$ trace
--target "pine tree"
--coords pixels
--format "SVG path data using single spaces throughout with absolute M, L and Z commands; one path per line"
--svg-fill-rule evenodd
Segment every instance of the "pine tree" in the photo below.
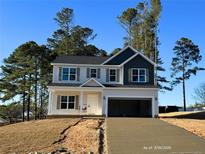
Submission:
M 93 33 L 93 30 L 87 27 L 82 27 L 78 25 L 74 26 L 73 22 L 73 18 L 74 14 L 72 9 L 67 8 L 63 8 L 61 11 L 56 14 L 56 18 L 53 19 L 57 22 L 58 26 L 59 24 L 59 29 L 58 29 L 53 33 L 52 38 L 47 39 L 49 50 L 50 48 L 53 52 L 54 57 L 58 55 L 80 55 L 95 56 L 108 55 L 103 50 L 99 49 L 93 45 L 91 45 L 88 43 L 96 37 L 96 34 Z M 88 50 L 91 48 L 92 46 L 92 50 Z
M 150 4 L 146 1 L 138 3 L 136 7 L 134 8 L 129 8 L 123 12 L 121 16 L 118 17 L 120 23 L 126 31 L 127 35 L 124 40 L 125 40 L 124 44 L 125 46 L 130 45 L 148 57 L 156 63 L 157 63 L 157 72 L 156 70 L 158 85 L 161 89 L 171 90 L 171 87 L 165 85 L 169 83 L 169 81 L 167 81 L 165 77 L 159 75 L 159 72 L 164 71 L 166 70 L 162 67 L 163 63 L 162 59 L 160 58 L 159 53 L 158 47 L 160 43 L 159 44 L 159 39 L 157 34 L 158 30 L 158 25 L 160 14 L 162 9 L 160 0 L 151 0 Z
M 198 46 L 193 43 L 190 39 L 182 37 L 180 40 L 176 41 L 176 45 L 173 50 L 174 50 L 174 57 L 172 60 L 171 67 L 172 73 L 171 77 L 173 78 L 172 85 L 176 85 L 182 83 L 183 87 L 183 97 L 184 111 L 186 111 L 186 88 L 185 81 L 189 79 L 193 74 L 196 75 L 197 71 L 202 70 L 204 70 L 205 69 L 197 66 L 200 61 L 201 61 L 202 57 L 200 54 L 200 51 Z
M 4 59 L 4 64 L 5 65 L 1 66 L 3 76 L 0 81 L 0 90 L 3 95 L 1 96 L 1 100 L 4 101 L 8 101 L 14 98 L 16 99 L 18 97 L 21 99 L 23 108 L 22 110 L 23 122 L 24 120 L 25 107 L 27 106 L 27 116 L 27 120 L 30 120 L 29 116 L 30 112 L 30 107 L 33 99 L 32 98 L 34 95 L 34 102 L 35 110 L 34 108 L 35 119 L 37 119 L 37 103 L 38 105 L 37 99 L 38 91 L 39 87 L 43 85 L 45 89 L 45 86 L 50 79 L 51 74 L 51 69 L 49 69 L 50 65 L 50 54 L 48 49 L 44 46 L 39 46 L 34 42 L 32 41 L 24 43 L 17 48 L 15 50 L 8 58 Z M 41 79 L 39 73 L 41 71 Z M 45 81 L 44 75 L 47 79 Z M 47 69 L 47 71 L 42 71 L 43 70 L 44 70 Z M 27 105 L 26 104 L 27 101 Z

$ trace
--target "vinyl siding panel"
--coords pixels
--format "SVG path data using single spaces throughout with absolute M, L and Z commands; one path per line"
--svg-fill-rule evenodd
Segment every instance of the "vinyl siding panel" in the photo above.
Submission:
M 124 65 L 124 83 L 125 85 L 140 84 L 154 85 L 154 66 L 142 57 L 143 56 L 138 55 L 137 56 L 128 62 Z M 149 81 L 145 83 L 135 83 L 131 82 L 130 77 L 131 77 L 130 75 L 131 73 L 129 72 L 131 68 L 144 68 L 148 69 L 149 75 Z
M 87 81 L 90 77 L 87 76 L 87 73 L 88 67 L 90 71 L 90 68 L 96 68 L 98 71 L 96 72 L 99 72 L 99 68 L 100 70 L 99 78 L 100 77 L 99 79 L 97 76 L 96 80 L 103 84 L 110 84 L 110 83 L 106 81 L 106 69 L 107 71 L 108 67 L 101 67 L 97 66 L 95 67 L 79 66 L 81 67 L 77 66 L 66 66 L 54 65 L 53 68 L 53 83 L 68 83 L 81 84 Z M 73 81 L 68 81 L 70 80 L 65 81 L 63 80 L 59 80 L 59 68 L 62 67 L 72 67 L 79 68 L 80 73 L 79 78 L 79 80 Z M 120 75 L 122 71 L 122 68 L 120 68 L 119 73 L 120 77 L 119 75 L 119 82 L 116 82 L 116 84 L 118 83 L 122 83 L 122 75 Z
M 135 54 L 136 52 L 132 50 L 129 48 L 128 48 L 122 52 L 118 55 L 106 63 L 104 64 L 107 65 L 119 65 Z

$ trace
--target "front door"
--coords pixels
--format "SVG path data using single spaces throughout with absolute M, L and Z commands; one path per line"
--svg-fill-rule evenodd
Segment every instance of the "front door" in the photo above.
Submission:
M 88 114 L 97 114 L 97 109 L 99 98 L 98 100 L 98 95 L 96 94 L 88 94 L 87 97 L 87 110 Z

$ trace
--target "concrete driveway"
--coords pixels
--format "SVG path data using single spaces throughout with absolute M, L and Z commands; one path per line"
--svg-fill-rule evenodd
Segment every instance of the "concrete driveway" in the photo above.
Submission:
M 158 119 L 148 118 L 107 118 L 106 121 L 107 133 L 107 137 L 108 153 L 111 154 L 205 154 L 205 140 L 183 129 L 169 124 Z

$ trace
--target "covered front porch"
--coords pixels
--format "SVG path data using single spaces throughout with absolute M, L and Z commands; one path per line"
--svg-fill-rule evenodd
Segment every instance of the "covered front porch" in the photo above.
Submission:
M 83 87 L 77 88 L 78 87 L 73 88 L 63 87 L 52 87 L 54 88 L 49 88 L 49 95 L 48 114 L 49 116 L 54 115 L 72 115 L 70 116 L 77 115 L 102 115 L 103 101 L 103 90 L 100 88 L 87 88 Z

